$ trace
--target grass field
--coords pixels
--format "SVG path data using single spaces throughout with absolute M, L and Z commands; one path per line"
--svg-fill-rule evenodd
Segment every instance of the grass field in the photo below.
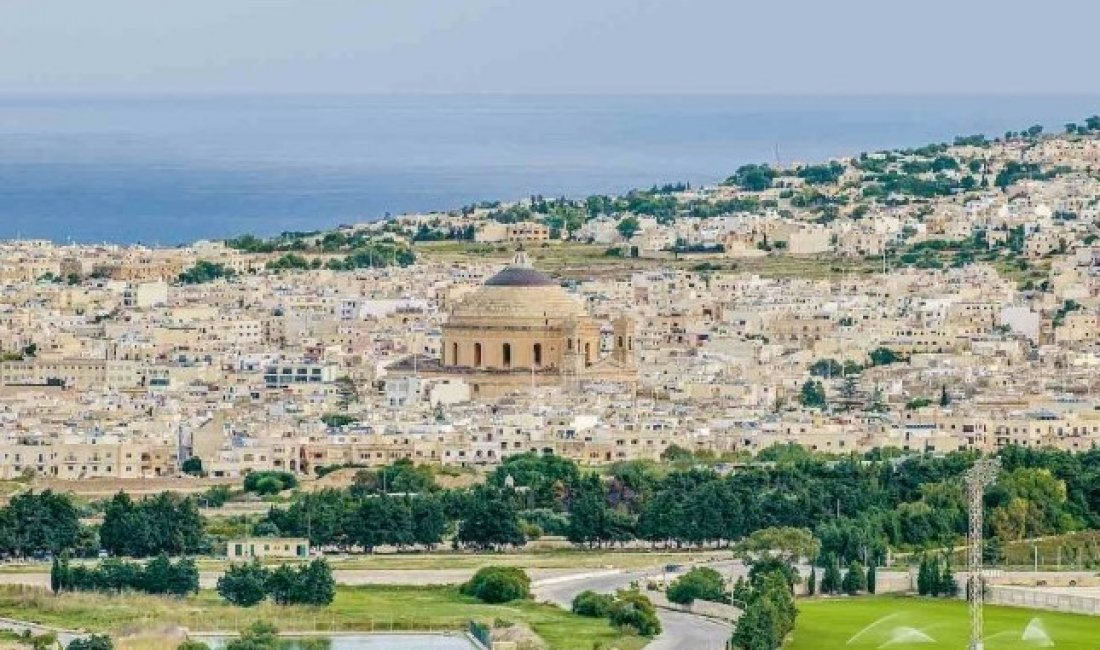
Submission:
M 599 647 L 639 650 L 647 640 L 621 634 L 604 620 L 580 617 L 554 606 L 525 601 L 502 605 L 487 605 L 458 593 L 454 587 L 339 587 L 333 605 L 324 608 L 280 607 L 267 603 L 251 608 L 228 606 L 213 592 L 205 591 L 196 596 L 182 600 L 140 595 L 111 596 L 85 593 L 54 596 L 41 589 L 0 588 L 0 615 L 58 627 L 119 634 L 181 626 L 193 631 L 231 631 L 241 629 L 258 620 L 272 622 L 284 631 L 361 631 L 462 629 L 471 619 L 490 625 L 496 620 L 527 625 L 555 650 L 589 650 Z
M 677 258 L 623 258 L 606 255 L 607 246 L 577 243 L 552 242 L 544 246 L 536 245 L 528 247 L 528 255 L 536 266 L 542 270 L 567 276 L 608 275 L 626 274 L 634 270 L 661 268 L 676 268 L 689 269 L 704 263 L 711 265 L 719 272 L 740 272 L 780 278 L 786 277 L 819 278 L 871 273 L 881 269 L 881 262 L 871 259 L 837 258 L 820 256 L 804 257 L 780 255 L 751 258 L 730 258 L 719 255 L 697 254 L 682 255 Z M 464 242 L 425 242 L 417 244 L 415 252 L 425 260 L 448 263 L 468 263 L 472 260 L 503 263 L 511 259 L 515 248 L 506 244 L 489 245 Z
M 967 647 L 969 625 L 966 602 L 897 597 L 815 600 L 798 601 L 799 614 L 793 638 L 785 650 L 875 649 L 880 648 L 935 650 L 939 649 L 962 650 Z M 985 611 L 986 650 L 1006 650 L 1048 648 L 1063 650 L 1100 650 L 1100 618 L 988 606 Z

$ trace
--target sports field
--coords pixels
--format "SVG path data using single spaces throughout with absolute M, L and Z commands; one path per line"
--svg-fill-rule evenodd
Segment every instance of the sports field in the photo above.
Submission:
M 799 613 L 793 638 L 786 650 L 875 649 L 966 650 L 969 628 L 966 602 L 898 597 L 875 597 L 871 598 L 799 600 Z M 1065 650 L 1100 650 L 1100 618 L 1009 608 L 987 606 L 985 618 L 985 650 L 1008 650 L 1046 648 Z

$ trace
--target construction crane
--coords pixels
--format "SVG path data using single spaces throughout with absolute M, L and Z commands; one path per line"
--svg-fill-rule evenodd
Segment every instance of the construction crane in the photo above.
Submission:
M 983 555 L 984 513 L 984 490 L 995 482 L 1001 466 L 1000 459 L 983 457 L 978 459 L 965 476 L 969 514 L 969 524 L 967 554 L 967 596 L 970 620 L 970 637 L 969 650 L 984 650 L 984 617 L 983 613 L 984 599 Z

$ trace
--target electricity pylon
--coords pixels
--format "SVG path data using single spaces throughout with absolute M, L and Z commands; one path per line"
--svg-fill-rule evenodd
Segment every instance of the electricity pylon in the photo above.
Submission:
M 984 622 L 983 614 L 984 598 L 983 559 L 984 509 L 984 489 L 995 482 L 1001 464 L 999 458 L 980 458 L 965 475 L 969 513 L 969 524 L 967 554 L 968 565 L 967 580 L 967 595 L 970 619 L 970 637 L 969 650 L 983 650 Z

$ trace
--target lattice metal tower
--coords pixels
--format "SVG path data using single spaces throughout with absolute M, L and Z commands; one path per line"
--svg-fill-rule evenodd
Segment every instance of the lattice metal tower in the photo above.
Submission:
M 966 585 L 970 619 L 970 637 L 969 650 L 983 650 L 984 622 L 983 612 L 984 598 L 983 559 L 984 509 L 984 489 L 995 482 L 1000 466 L 1000 458 L 980 458 L 965 475 L 969 508 L 969 524 L 967 554 L 968 564 L 967 581 Z

